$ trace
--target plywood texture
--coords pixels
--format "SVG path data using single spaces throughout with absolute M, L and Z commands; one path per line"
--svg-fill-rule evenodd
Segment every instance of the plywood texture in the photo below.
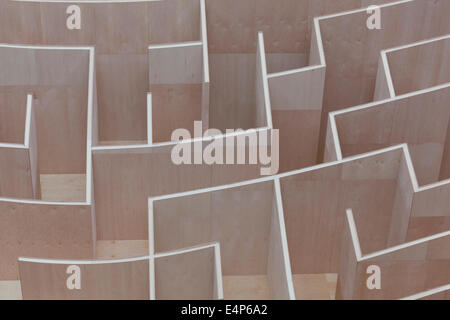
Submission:
M 149 299 L 149 262 L 147 258 L 142 260 L 127 262 L 109 262 L 106 260 L 96 264 L 83 264 L 83 261 L 77 261 L 73 265 L 80 267 L 81 281 L 81 285 L 80 289 L 69 289 L 66 284 L 67 276 L 67 268 L 73 264 L 70 263 L 52 263 L 52 261 L 39 262 L 19 261 L 21 278 L 22 292 L 24 299 L 40 300 L 84 300 L 88 299 L 105 300 Z M 127 281 L 114 282 L 110 280 L 115 279 L 122 279 L 126 277 Z
M 40 1 L 0 1 L 0 299 L 158 299 L 399 299 L 404 298 L 449 299 L 450 267 L 450 0 L 191 0 L 131 1 L 88 1 L 77 3 L 81 11 L 81 30 L 67 29 L 67 3 Z M 381 290 L 367 288 L 367 267 L 374 265 L 381 267 Z M 81 290 L 67 288 L 67 266 L 81 267 Z M 380 5 L 381 29 L 369 29 L 367 5 Z M 193 141 L 171 141 L 175 129 L 186 129 Z M 204 158 L 215 144 L 214 162 Z M 176 163 L 174 156 L 184 156 L 185 163 Z M 271 166 L 275 169 L 267 176 L 262 169 Z M 228 129 L 257 129 L 231 133 Z M 265 150 L 271 162 L 262 163 Z

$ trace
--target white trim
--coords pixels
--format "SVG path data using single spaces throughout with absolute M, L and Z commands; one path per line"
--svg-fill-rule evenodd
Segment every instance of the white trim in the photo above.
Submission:
M 336 123 L 335 116 L 333 113 L 329 113 L 330 127 L 333 139 L 333 144 L 334 142 L 336 156 L 338 161 L 343 159 L 341 146 L 340 145 L 339 133 L 338 132 Z
M 160 258 L 167 257 L 189 253 L 206 249 L 211 248 L 216 248 L 218 244 L 219 243 L 215 242 L 209 244 L 196 246 L 187 248 L 170 251 L 163 252 L 152 254 L 152 255 L 155 259 Z
M 203 65 L 204 77 L 203 82 L 205 83 L 209 83 L 210 81 L 209 60 L 209 50 L 208 45 L 207 30 L 206 11 L 206 7 L 205 0 L 200 0 L 200 6 L 201 28 L 201 32 L 203 51 Z
M 24 146 L 27 148 L 29 148 L 31 126 L 32 106 L 33 98 L 32 94 L 27 94 L 26 116 L 25 125 L 24 142 Z
M 284 217 L 284 213 L 282 199 L 280 182 L 279 178 L 275 178 L 274 181 L 275 195 L 277 207 L 278 217 L 280 229 L 281 241 L 285 268 L 287 287 L 288 285 L 288 294 L 290 300 L 296 300 L 295 294 L 295 290 L 294 290 L 290 260 L 286 230 L 285 222 Z
M 324 50 L 322 37 L 321 32 L 319 17 L 315 17 L 314 19 L 314 23 L 316 38 L 317 43 L 319 52 L 320 61 L 322 66 L 326 66 L 326 60 Z
M 92 151 L 122 150 L 131 149 L 129 150 L 136 149 L 143 149 L 151 147 L 155 147 L 174 146 L 181 143 L 185 143 L 206 142 L 211 141 L 215 139 L 224 139 L 230 137 L 243 135 L 247 135 L 253 132 L 257 133 L 260 131 L 269 130 L 272 128 L 266 127 L 260 127 L 262 128 L 250 129 L 240 132 L 227 133 L 219 135 L 187 139 L 178 141 L 173 141 L 157 143 L 153 143 L 152 145 L 146 144 L 134 145 L 104 146 L 100 146 L 92 147 Z
M 387 83 L 389 91 L 390 96 L 391 98 L 395 98 L 396 96 L 395 88 L 394 87 L 392 77 L 390 70 L 389 63 L 385 51 L 381 51 L 381 57 L 385 74 L 385 76 Z
M 149 293 L 150 300 L 156 300 L 156 285 L 155 266 L 155 258 L 152 256 L 150 256 L 149 265 L 149 280 L 150 284 L 149 285 L 150 295 Z
M 352 209 L 347 209 L 346 212 L 347 220 L 350 231 L 352 241 L 357 261 L 361 261 L 362 254 L 359 239 L 357 230 L 353 214 Z
M 404 154 L 407 167 L 412 184 L 414 193 L 418 192 L 419 189 L 418 182 L 414 167 L 413 165 L 411 156 L 409 152 L 409 148 L 407 144 L 405 144 L 404 149 Z
M 120 263 L 124 263 L 138 261 L 149 260 L 150 256 L 143 256 L 139 257 L 122 259 L 100 260 L 73 260 L 51 259 L 32 258 L 26 257 L 18 257 L 18 261 L 24 262 L 37 263 L 49 264 L 78 265 L 90 265 L 105 264 Z
M 95 60 L 95 48 L 91 47 L 89 50 L 89 67 L 88 90 L 88 95 L 87 118 L 86 157 L 86 195 L 85 195 L 87 203 L 92 203 L 92 182 L 93 178 L 92 173 L 92 148 L 93 126 L 93 115 L 94 93 L 94 86 L 95 78 L 94 80 Z
M 417 245 L 425 243 L 434 240 L 450 236 L 450 230 L 447 230 L 449 231 L 439 233 L 412 241 L 408 242 L 382 250 L 374 252 L 370 254 L 365 255 L 358 261 L 362 261 L 367 260 L 387 254 L 391 253 L 404 249 Z
M 154 226 L 154 207 L 152 199 L 148 199 L 148 226 L 149 244 L 149 253 L 152 257 L 153 256 L 155 252 L 154 245 L 155 241 Z
M 202 46 L 203 43 L 200 41 L 188 41 L 186 42 L 170 43 L 162 44 L 150 45 L 148 46 L 148 50 L 155 50 L 171 48 L 189 47 L 192 46 Z
M 339 17 L 356 13 L 365 12 L 367 12 L 368 7 L 364 7 L 364 8 L 346 11 L 334 14 L 326 15 L 324 16 L 318 17 L 315 19 L 322 20 L 329 19 Z M 417 0 L 403 0 L 401 1 L 395 2 L 378 5 L 379 8 L 381 8 L 393 6 L 405 3 L 416 1 Z
M 419 187 L 417 191 L 419 192 L 424 191 L 435 188 L 438 188 L 445 185 L 450 184 L 450 178 L 448 179 L 437 182 L 422 186 Z
M 450 284 L 449 284 L 421 292 L 404 298 L 398 299 L 401 300 L 416 300 L 429 296 L 446 291 L 450 290 Z
M 400 150 L 404 151 L 405 144 L 398 145 L 369 152 L 345 158 L 342 160 L 324 163 L 309 167 L 275 175 L 235 183 L 212 187 L 199 189 L 188 191 L 157 196 L 149 197 L 149 201 L 157 201 L 170 199 L 205 193 L 240 187 L 275 180 L 273 179 L 289 177 L 304 173 L 345 163 L 357 160 L 362 159 L 396 150 Z
M 294 69 L 289 70 L 275 73 L 271 73 L 267 75 L 268 79 L 270 79 L 285 76 L 308 71 L 319 69 L 322 69 L 326 66 L 320 65 L 313 65 L 311 66 L 310 66 Z
M 13 44 L 5 43 L 0 43 L 0 47 L 9 48 L 25 49 L 42 50 L 90 50 L 94 48 L 95 47 L 89 46 L 63 46 L 49 45 L 47 46 L 33 45 Z M 14 0 L 12 1 L 16 1 L 18 0 Z
M 223 279 L 221 261 L 220 243 L 217 243 L 214 250 L 215 252 L 215 260 L 216 282 L 217 298 L 218 300 L 222 300 L 224 299 L 223 286 Z
M 271 108 L 271 102 L 268 81 L 266 58 L 264 39 L 263 33 L 258 31 L 258 37 L 259 51 L 261 67 L 263 85 L 264 99 L 265 103 L 266 119 L 266 125 L 271 129 L 273 128 Z
M 444 40 L 450 38 L 450 34 L 448 34 L 446 35 L 437 37 L 421 41 L 414 42 L 409 44 L 398 46 L 383 50 L 386 53 L 390 53 L 396 51 L 398 51 L 417 46 L 419 46 L 435 42 Z
M 152 93 L 148 93 L 147 96 L 147 143 L 148 145 L 152 145 L 153 143 L 153 134 L 152 129 L 153 131 L 152 122 Z
M 28 149 L 28 147 L 22 144 L 12 143 L 0 143 L 0 148 L 4 148 L 19 149 Z
M 415 91 L 400 95 L 397 95 L 393 98 L 388 98 L 383 100 L 375 101 L 368 103 L 352 107 L 331 112 L 329 113 L 334 115 L 338 115 L 369 108 L 376 107 L 380 105 L 401 100 L 412 97 L 420 95 L 426 93 L 442 90 L 450 87 L 450 82 L 425 89 L 420 89 L 422 90 Z
M 145 2 L 154 2 L 165 1 L 163 0 L 72 0 L 74 1 L 66 0 L 11 0 L 17 2 L 22 2 L 53 3 L 75 3 L 73 4 L 80 3 L 80 4 L 87 3 L 96 3 L 100 4 L 117 3 L 124 3 Z

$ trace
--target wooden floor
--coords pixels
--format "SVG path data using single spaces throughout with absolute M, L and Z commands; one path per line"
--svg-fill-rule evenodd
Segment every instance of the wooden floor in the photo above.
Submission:
M 260 275 L 258 276 L 223 276 L 223 282 L 224 296 L 225 300 L 264 300 L 271 299 L 269 288 L 268 276 Z M 294 288 L 297 300 L 334 300 L 335 296 L 337 281 L 337 274 L 298 274 L 293 276 Z
M 18 280 L 12 280 L 10 281 L 0 281 L 0 300 L 22 300 L 22 295 L 20 281 Z
M 223 276 L 223 280 L 224 300 L 263 300 L 270 299 L 269 286 L 267 276 L 261 275 L 254 276 Z
M 293 281 L 296 298 L 298 300 L 335 300 L 335 296 L 337 281 L 337 274 L 293 274 Z
M 73 202 L 85 201 L 86 191 L 86 181 L 85 174 L 40 174 L 41 190 L 41 196 L 42 200 L 46 201 L 50 201 Z

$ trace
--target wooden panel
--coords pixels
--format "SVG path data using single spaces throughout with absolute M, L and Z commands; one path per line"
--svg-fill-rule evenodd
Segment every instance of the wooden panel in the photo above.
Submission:
M 123 140 L 145 140 L 147 131 L 146 126 L 146 100 L 148 89 L 148 55 L 146 50 L 143 54 L 116 54 L 96 55 L 96 64 L 98 99 L 99 137 L 100 141 Z
M 1 250 L 0 269 L 0 280 L 13 280 L 18 279 L 17 258 L 25 255 L 46 258 L 64 258 L 68 259 L 91 258 L 93 254 L 93 236 L 91 210 L 89 205 L 68 205 L 28 203 L 5 201 L 0 201 L 0 243 Z
M 200 248 L 185 252 L 182 251 L 166 255 L 155 256 L 155 295 L 156 299 L 169 300 L 205 300 L 214 298 L 215 276 L 215 246 Z
M 96 259 L 121 259 L 139 257 L 149 255 L 149 251 L 148 240 L 103 240 L 99 241 L 96 241 Z
M 354 207 L 355 217 L 361 230 L 361 245 L 364 251 L 374 251 L 385 247 L 388 235 L 392 212 L 399 165 L 401 158 L 401 151 L 397 149 L 392 151 L 342 163 L 331 165 L 282 178 L 281 187 L 292 271 L 292 274 L 334 273 L 338 270 L 341 245 L 341 235 L 344 227 L 345 209 Z
M 387 99 L 393 97 L 391 94 L 390 89 L 390 85 L 392 85 L 390 77 L 390 72 L 388 66 L 385 67 L 383 56 L 383 52 L 379 59 L 378 66 L 378 70 L 377 74 L 373 100 L 376 101 Z
M 221 130 L 241 128 L 245 130 L 254 127 L 255 110 L 256 100 L 255 93 L 256 58 L 255 54 L 210 54 L 210 75 L 211 79 L 210 90 L 210 126 Z
M 222 268 L 224 276 L 233 275 L 267 275 L 267 265 L 270 227 L 272 218 L 273 182 L 265 182 L 257 184 L 176 198 L 155 201 L 153 206 L 155 239 L 155 252 L 163 252 L 217 241 L 221 246 Z
M 200 40 L 200 0 L 166 0 L 164 1 L 148 3 L 149 44 L 169 43 L 192 41 L 196 41 Z
M 390 227 L 390 231 L 387 246 L 394 246 L 406 242 L 407 234 L 411 216 L 411 209 L 413 205 L 414 192 L 414 188 L 406 162 L 405 155 L 402 155 L 402 160 L 399 168 L 397 185 Z
M 4 197 L 28 199 L 33 199 L 35 194 L 33 188 L 33 179 L 31 171 L 30 154 L 30 149 L 25 147 L 21 148 L 16 148 L 0 147 L 0 196 Z
M 449 125 L 448 125 L 446 141 L 443 153 L 441 169 L 439 178 L 442 180 L 449 179 L 450 177 L 450 117 L 449 120 Z
M 387 57 L 392 78 L 395 90 L 397 95 L 405 94 L 411 92 L 424 89 L 450 82 L 450 36 L 442 39 L 411 46 L 404 48 L 387 52 Z
M 76 49 L 70 50 L 0 47 L 0 64 L 2 71 L 0 78 L 0 90 L 5 89 L 9 92 L 13 86 L 18 94 L 20 90 L 25 97 L 27 93 L 32 93 L 35 99 L 34 104 L 36 118 L 37 140 L 39 147 L 38 157 L 41 173 L 81 173 L 85 171 L 86 151 L 87 85 L 89 65 L 89 51 Z
M 410 219 L 406 241 L 412 241 L 435 234 L 443 232 L 450 230 L 450 216 L 438 217 L 413 217 Z
M 158 47 L 149 47 L 149 90 L 152 94 L 153 99 L 152 106 L 152 120 L 153 142 L 164 142 L 171 141 L 171 136 L 173 131 L 180 128 L 190 130 L 192 137 L 194 133 L 194 121 L 198 121 L 202 120 L 203 60 L 202 55 L 203 49 L 201 43 L 184 43 L 179 45 Z
M 25 123 L 27 107 L 27 96 L 21 92 L 18 93 L 14 88 L 5 88 L 0 91 L 0 143 L 8 143 L 23 144 L 24 142 Z
M 436 1 L 416 1 L 400 3 L 395 5 L 381 8 L 382 24 L 382 30 L 369 30 L 366 24 L 368 16 L 366 10 L 354 13 L 334 17 L 320 21 L 321 30 L 327 67 L 321 130 L 321 148 L 319 155 L 323 152 L 323 143 L 325 136 L 327 116 L 328 112 L 369 102 L 373 98 L 380 50 L 431 38 L 448 33 L 450 29 L 450 23 L 448 19 L 442 19 L 442 12 L 449 10 L 450 2 L 443 0 Z
M 450 200 L 449 196 L 450 188 L 450 183 L 443 183 L 434 187 L 425 189 L 418 192 L 414 195 L 414 203 L 412 209 L 411 216 L 414 217 L 443 216 L 450 216 Z
M 45 201 L 82 202 L 86 200 L 86 174 L 44 174 L 40 175 L 41 191 L 42 195 L 41 199 Z
M 83 300 L 87 299 L 108 300 L 121 300 L 130 299 L 149 300 L 149 262 L 148 258 L 143 258 L 135 261 L 96 261 L 93 263 L 87 263 L 87 261 L 70 261 L 44 260 L 32 259 L 28 261 L 19 261 L 21 282 L 23 298 L 27 300 L 55 300 Z M 70 275 L 66 271 L 71 264 L 80 267 L 81 289 L 68 290 L 66 283 Z
M 440 235 L 435 238 L 407 244 L 403 247 L 395 247 L 385 251 L 380 251 L 369 256 L 357 256 L 356 267 L 351 268 L 351 272 L 349 272 L 348 264 L 355 266 L 355 259 L 342 254 L 341 260 L 340 273 L 346 275 L 338 280 L 338 298 L 343 299 L 397 299 L 406 297 L 416 293 L 436 288 L 448 284 L 450 279 L 449 269 L 450 263 L 448 252 L 450 241 L 450 235 Z M 381 288 L 375 289 L 368 288 L 367 281 L 370 275 L 367 271 L 369 266 L 377 265 L 380 269 Z M 357 239 L 360 233 L 355 227 L 352 237 L 344 237 L 343 244 L 344 248 L 348 247 L 349 251 L 358 247 L 359 243 Z M 350 230 L 349 223 L 346 228 Z
M 317 163 L 316 155 L 317 153 L 320 124 L 320 120 L 322 101 L 322 93 L 325 68 L 306 70 L 273 77 L 269 77 L 269 85 L 274 128 L 280 130 L 280 164 L 281 172 L 302 168 L 313 165 Z
M 258 31 L 263 31 L 267 38 L 267 53 L 309 53 L 310 36 L 312 28 L 312 21 L 314 17 L 361 7 L 361 0 L 343 0 L 339 1 L 329 0 L 279 0 L 275 2 L 271 0 L 230 0 L 226 1 L 214 0 L 207 0 L 206 3 L 211 53 L 251 53 L 255 51 Z M 373 2 L 380 3 L 375 0 Z
M 278 198 L 275 191 L 272 207 L 273 205 L 269 238 L 269 245 L 267 263 L 267 271 L 270 290 L 271 295 L 271 299 L 284 300 L 294 299 L 292 276 L 290 273 L 290 269 L 288 251 L 284 223 L 281 219 L 285 219 L 283 213 L 278 210 L 282 208 L 281 197 Z M 275 184 L 278 184 L 278 189 L 279 191 L 279 181 L 275 181 Z
M 438 181 L 444 147 L 446 139 L 450 110 L 447 102 L 450 94 L 450 86 L 425 93 L 383 103 L 377 104 L 376 106 L 364 108 L 339 114 L 335 116 L 342 152 L 344 157 L 402 143 L 408 143 L 413 163 L 418 179 L 419 186 Z
M 209 165 L 204 162 L 200 165 L 190 164 L 177 165 L 172 162 L 171 153 L 175 144 L 168 144 L 159 146 L 149 147 L 97 150 L 93 150 L 93 167 L 96 210 L 97 232 L 99 240 L 142 240 L 147 239 L 147 201 L 148 197 L 156 196 L 221 185 L 257 178 L 261 176 L 261 167 L 267 167 L 256 164 L 249 165 L 248 157 L 246 157 L 246 164 L 238 165 L 215 164 Z M 185 144 L 191 149 L 193 155 L 199 146 L 201 155 L 205 147 L 212 142 L 195 143 L 189 142 Z M 231 138 L 234 142 L 234 155 L 238 154 L 237 140 L 249 136 L 246 132 Z M 246 154 L 249 154 L 247 141 Z M 192 164 L 194 161 L 193 156 L 191 156 Z

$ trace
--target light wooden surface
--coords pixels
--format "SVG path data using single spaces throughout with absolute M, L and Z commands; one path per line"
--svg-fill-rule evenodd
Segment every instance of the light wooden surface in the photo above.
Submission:
M 146 213 L 148 209 L 147 201 L 148 197 L 185 191 L 237 182 L 260 177 L 260 165 L 222 165 L 218 164 L 186 165 L 177 166 L 172 162 L 171 155 L 173 145 L 159 145 L 161 146 L 111 150 L 93 150 L 94 194 L 96 210 L 97 236 L 99 240 L 143 240 L 148 238 Z M 236 138 L 234 138 L 235 156 L 237 148 Z M 207 146 L 211 142 L 204 142 L 203 148 Z M 191 142 L 191 150 L 194 151 L 194 143 Z M 120 194 L 120 197 L 113 196 Z
M 1 47 L 0 49 L 0 64 L 3 76 L 0 80 L 0 91 L 11 91 L 20 92 L 25 96 L 31 92 L 34 97 L 33 108 L 35 112 L 39 165 L 41 173 L 81 173 L 86 171 L 86 132 L 87 106 L 89 58 L 89 51 L 76 49 L 70 50 L 21 48 Z M 15 100 L 8 102 L 14 104 Z
M 154 201 L 153 208 L 154 247 L 156 253 L 175 250 L 217 241 L 221 246 L 222 272 L 224 276 L 233 275 L 267 275 L 267 267 L 270 229 L 272 220 L 273 185 L 272 181 L 258 184 L 191 195 L 163 200 Z
M 391 251 L 379 251 L 370 255 L 362 250 L 362 257 L 358 254 L 356 249 L 359 244 L 357 237 L 361 234 L 356 223 L 356 227 L 349 237 L 350 222 L 348 222 L 343 237 L 343 245 L 344 249 L 342 253 L 341 262 L 339 273 L 345 275 L 339 279 L 337 298 L 342 299 L 398 299 L 449 284 L 450 276 L 448 272 L 450 266 L 449 255 L 450 237 L 448 233 L 436 236 L 432 238 L 409 243 L 403 243 L 401 247 L 392 247 L 385 249 Z M 369 276 L 367 272 L 368 267 L 373 265 L 379 266 L 381 274 L 381 288 L 373 291 L 367 287 L 366 282 Z
M 450 37 L 442 38 L 441 39 L 424 43 L 417 45 L 390 51 L 385 54 L 388 61 L 394 87 L 397 95 L 405 94 L 411 92 L 429 88 L 450 82 Z
M 323 153 L 328 112 L 336 110 L 371 102 L 374 94 L 379 56 L 380 50 L 428 39 L 450 33 L 450 21 L 446 19 L 441 19 L 442 13 L 449 10 L 450 3 L 446 0 L 430 1 L 418 1 L 406 2 L 381 8 L 382 29 L 374 31 L 368 29 L 366 24 L 368 16 L 365 9 L 355 13 L 336 16 L 320 20 L 320 27 L 323 39 L 327 39 L 323 44 L 327 66 L 324 95 L 319 156 Z
M 21 285 L 19 280 L 11 280 L 9 281 L 0 281 L 0 300 L 22 300 L 22 298 Z
M 155 298 L 163 300 L 209 300 L 214 299 L 215 265 L 215 254 L 214 247 L 208 247 L 204 248 L 200 248 L 187 252 L 182 252 L 175 254 L 154 257 L 155 265 Z
M 24 261 L 19 261 L 21 285 L 24 299 L 42 300 L 76 300 L 80 299 L 113 300 L 125 300 L 129 299 L 140 300 L 149 300 L 149 258 L 140 260 L 127 262 L 113 262 L 109 263 L 105 261 L 93 264 L 85 264 L 81 261 L 67 262 L 60 264 L 49 261 L 42 261 L 37 260 L 32 262 Z M 69 276 L 66 271 L 69 265 L 76 265 L 80 268 L 81 284 L 81 288 L 71 290 L 67 288 L 66 281 Z M 122 281 L 114 281 L 120 279 Z
M 158 253 L 217 241 L 221 246 L 221 272 L 211 249 L 156 258 L 156 283 L 150 283 L 149 258 L 131 261 L 82 263 L 83 290 L 68 292 L 64 285 L 66 265 L 49 261 L 19 262 L 24 298 L 105 299 L 149 299 L 152 286 L 156 288 L 156 298 L 219 298 L 218 279 L 222 277 L 226 299 L 289 299 L 326 299 L 341 298 L 385 299 L 398 298 L 449 283 L 449 237 L 362 259 L 356 256 L 344 209 L 353 208 L 362 252 L 366 254 L 450 229 L 449 210 L 450 144 L 449 87 L 417 94 L 413 91 L 448 82 L 447 39 L 387 52 L 387 58 L 398 95 L 413 92 L 410 96 L 336 114 L 336 133 L 329 112 L 392 96 L 379 51 L 449 33 L 450 21 L 441 17 L 450 9 L 449 0 L 410 1 L 382 8 L 382 30 L 368 31 L 366 10 L 319 19 L 321 43 L 314 27 L 313 17 L 393 0 L 206 0 L 206 16 L 199 0 L 168 0 L 159 2 L 82 4 L 83 29 L 72 33 L 65 28 L 65 4 L 0 2 L 0 43 L 95 46 L 94 125 L 92 144 L 107 146 L 93 151 L 93 202 L 85 203 L 90 141 L 86 140 L 89 57 L 86 51 L 0 47 L 0 142 L 21 142 L 22 126 L 10 126 L 24 116 L 23 109 L 12 107 L 23 102 L 25 94 L 32 92 L 36 103 L 36 118 L 29 150 L 20 155 L 0 147 L 0 196 L 79 203 L 64 204 L 0 199 L 0 281 L 0 296 L 19 298 L 17 255 L 65 259 L 123 259 L 146 256 L 154 248 Z M 155 143 L 169 140 L 173 128 L 190 128 L 194 120 L 203 120 L 203 128 L 247 128 L 269 124 L 264 112 L 269 94 L 274 128 L 281 128 L 281 172 L 339 159 L 339 148 L 344 158 L 408 142 L 412 168 L 404 145 L 373 154 L 332 163 L 245 185 L 153 200 L 153 229 L 148 229 L 148 197 L 227 184 L 260 177 L 259 166 L 175 166 L 170 160 L 171 145 L 147 146 L 146 98 L 149 91 L 153 93 L 153 135 Z M 365 286 L 367 265 L 380 264 L 383 274 L 382 291 L 368 291 Z M 179 43 L 197 41 L 193 46 L 148 49 L 148 45 Z M 269 92 L 264 92 L 264 59 L 269 72 L 285 72 L 269 77 Z M 264 50 L 258 50 L 257 32 L 264 33 Z M 279 178 L 281 187 L 279 198 L 273 194 Z M 206 79 L 206 66 L 211 68 L 211 84 Z M 326 62 L 319 55 L 323 44 Z
M 362 153 L 402 143 L 408 143 L 419 185 L 426 185 L 440 180 L 441 165 L 447 161 L 443 156 L 447 135 L 450 111 L 448 100 L 450 96 L 450 86 L 428 92 L 377 104 L 375 106 L 341 113 L 335 116 L 342 154 L 344 157 Z
M 353 207 L 355 214 L 355 218 L 359 224 L 361 245 L 365 250 L 372 251 L 385 248 L 388 235 L 397 185 L 397 177 L 402 154 L 400 148 L 391 151 L 346 162 L 331 165 L 281 178 L 281 188 L 292 273 L 297 274 L 332 273 L 338 272 L 341 247 L 341 236 L 344 226 L 346 208 Z
M 82 202 L 86 200 L 86 174 L 40 174 L 41 192 L 41 199 L 45 201 L 78 202 Z
M 0 241 L 0 257 L 0 280 L 17 280 L 19 276 L 17 262 L 17 257 L 25 255 L 44 258 L 79 259 L 81 258 L 88 259 L 93 257 L 93 237 L 91 207 L 87 205 L 73 205 L 29 203 L 7 201 L 1 200 L 0 205 L 0 232 L 1 236 Z
M 180 128 L 190 130 L 192 137 L 194 134 L 194 121 L 202 121 L 202 97 L 203 65 L 203 48 L 201 42 L 189 42 L 175 45 L 149 47 L 149 90 L 152 94 L 152 118 L 153 142 L 164 142 L 171 141 L 171 135 L 173 131 Z
M 269 286 L 268 279 L 266 275 L 239 275 L 233 276 L 223 276 L 224 298 L 226 300 L 264 300 L 271 299 L 270 291 Z
M 101 240 L 96 242 L 96 253 L 95 258 L 100 260 L 101 259 L 122 259 L 138 257 L 149 255 L 149 248 L 147 240 Z
M 297 300 L 335 300 L 335 295 L 337 280 L 338 275 L 336 274 L 294 274 L 293 279 L 296 297 Z

